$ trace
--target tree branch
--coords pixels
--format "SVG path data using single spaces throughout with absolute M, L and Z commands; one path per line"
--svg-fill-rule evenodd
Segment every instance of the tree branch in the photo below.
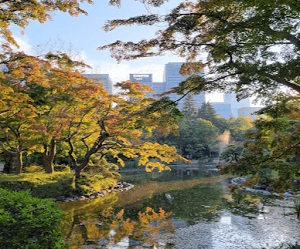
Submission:
M 299 93 L 300 93 L 300 85 L 298 85 L 294 83 L 288 81 L 284 79 L 282 79 L 277 76 L 272 75 L 267 73 L 264 73 L 265 76 L 279 83 L 291 88 Z
M 288 40 L 300 50 L 300 40 L 295 36 L 290 33 L 282 31 L 276 31 L 272 29 L 268 26 L 267 26 L 265 27 L 264 27 L 267 33 L 268 33 L 275 36 L 280 37 L 284 39 L 286 39 Z
M 4 151 L 12 155 L 16 155 L 19 153 L 15 151 L 11 151 L 5 148 L 4 144 L 1 142 L 0 141 L 0 145 Z

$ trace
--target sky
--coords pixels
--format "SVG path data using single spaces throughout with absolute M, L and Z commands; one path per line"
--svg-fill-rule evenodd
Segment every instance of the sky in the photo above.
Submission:
M 110 32 L 106 33 L 102 28 L 107 20 L 127 18 L 142 14 L 153 13 L 165 13 L 183 0 L 173 0 L 166 4 L 158 8 L 148 7 L 138 1 L 130 0 L 123 0 L 120 8 L 108 5 L 108 0 L 95 0 L 94 5 L 82 4 L 82 8 L 88 12 L 87 16 L 82 14 L 77 17 L 71 17 L 67 13 L 57 12 L 53 12 L 52 17 L 53 21 L 48 21 L 42 24 L 37 21 L 31 21 L 24 31 L 25 35 L 20 35 L 23 30 L 15 26 L 10 27 L 22 51 L 32 54 L 41 53 L 51 50 L 69 50 L 93 68 L 86 73 L 92 73 L 109 74 L 114 83 L 121 81 L 128 80 L 130 73 L 152 73 L 154 81 L 159 82 L 163 81 L 163 75 L 164 65 L 169 62 L 184 62 L 184 58 L 179 57 L 171 54 L 167 54 L 163 57 L 143 58 L 132 61 L 123 61 L 118 64 L 116 60 L 110 57 L 110 51 L 97 50 L 98 47 L 120 40 L 125 41 L 137 41 L 141 39 L 146 39 L 153 38 L 156 31 L 163 27 L 157 26 L 140 26 L 122 27 Z M 216 93 L 207 96 L 206 101 L 217 102 L 223 101 L 222 95 Z

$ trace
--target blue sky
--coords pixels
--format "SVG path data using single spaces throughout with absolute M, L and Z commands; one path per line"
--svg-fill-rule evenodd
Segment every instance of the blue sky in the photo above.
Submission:
M 117 40 L 128 41 L 137 41 L 144 38 L 153 38 L 155 33 L 160 27 L 156 26 L 151 27 L 140 26 L 122 27 L 110 32 L 106 33 L 102 28 L 106 20 L 130 17 L 151 12 L 154 13 L 164 13 L 176 6 L 182 0 L 173 0 L 159 8 L 149 8 L 137 1 L 131 0 L 123 0 L 120 8 L 114 7 L 108 5 L 108 0 L 103 1 L 95 0 L 94 5 L 83 4 L 82 8 L 88 12 L 88 16 L 82 15 L 76 17 L 72 17 L 65 13 L 57 12 L 52 14 L 53 21 L 49 21 L 42 24 L 36 21 L 32 21 L 25 29 L 25 35 L 20 34 L 21 29 L 17 27 L 12 27 L 13 33 L 21 47 L 21 49 L 28 53 L 36 53 L 36 51 L 43 48 L 45 53 L 50 49 L 70 49 L 88 64 L 94 68 L 87 73 L 96 73 L 109 74 L 114 82 L 128 80 L 130 73 L 153 73 L 154 81 L 162 81 L 164 65 L 169 62 L 184 61 L 184 58 L 169 54 L 163 57 L 145 58 L 132 61 L 124 61 L 118 64 L 115 59 L 111 58 L 109 51 L 97 50 L 97 47 L 111 43 Z M 209 95 L 207 100 L 214 101 L 222 101 L 222 96 L 219 94 Z

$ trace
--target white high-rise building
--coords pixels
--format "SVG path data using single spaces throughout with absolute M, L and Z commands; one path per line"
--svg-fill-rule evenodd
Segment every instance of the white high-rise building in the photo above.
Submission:
M 237 93 L 231 92 L 233 93 L 228 93 L 224 94 L 224 100 L 225 104 L 226 102 L 231 104 L 232 113 L 234 117 L 235 118 L 239 117 L 238 109 L 245 107 L 250 107 L 250 99 L 248 98 L 240 100 L 242 101 L 237 101 L 236 94 Z

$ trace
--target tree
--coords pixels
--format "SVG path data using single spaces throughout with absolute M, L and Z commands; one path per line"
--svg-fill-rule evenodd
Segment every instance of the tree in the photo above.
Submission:
M 14 1 L 4 0 L 0 2 L 0 11 L 1 15 L 0 22 L 0 33 L 3 38 L 10 43 L 17 45 L 17 44 L 13 37 L 9 27 L 12 24 L 16 25 L 24 29 L 28 25 L 30 20 L 36 20 L 43 24 L 46 20 L 51 20 L 51 12 L 57 11 L 68 12 L 72 16 L 77 16 L 80 14 L 87 14 L 87 12 L 80 8 L 79 0 L 67 0 L 63 1 L 57 0 L 50 1 L 40 0 L 35 1 L 29 0 L 24 0 Z M 80 2 L 86 2 L 92 5 L 93 1 L 89 0 L 81 0 Z
M 155 38 L 148 40 L 142 40 L 138 42 L 127 42 L 117 41 L 111 44 L 102 46 L 98 49 L 109 49 L 116 60 L 130 60 L 142 57 L 159 56 L 166 52 L 172 52 L 186 58 L 187 62 L 182 68 L 181 73 L 194 74 L 173 91 L 181 93 L 192 91 L 197 92 L 204 90 L 233 90 L 237 92 L 239 99 L 256 94 L 260 96 L 269 96 L 281 86 L 285 86 L 300 93 L 299 79 L 300 55 L 299 5 L 296 1 L 284 0 L 267 1 L 257 0 L 212 0 L 210 1 L 197 1 L 183 2 L 167 14 L 162 16 L 151 14 L 122 19 L 107 21 L 104 30 L 109 31 L 123 25 L 156 25 L 162 22 L 166 28 L 158 31 Z M 210 69 L 204 77 L 196 75 L 206 66 Z M 167 1 L 155 0 L 157 1 L 148 1 L 149 4 L 158 5 Z M 199 54 L 204 55 L 205 51 L 208 57 L 199 59 Z
M 227 161 L 227 162 L 230 161 L 235 160 L 236 162 L 241 155 L 244 148 L 242 145 L 229 144 L 221 153 L 220 155 L 220 159 L 223 159 Z
M 234 140 L 238 141 L 242 141 L 244 140 L 245 132 L 247 132 L 247 130 L 253 127 L 253 123 L 251 119 L 246 117 L 237 117 L 239 118 L 234 118 L 229 120 L 229 125 L 228 130 L 229 128 L 230 133 Z
M 200 118 L 210 121 L 213 125 L 219 129 L 219 134 L 223 134 L 225 130 L 227 130 L 229 127 L 229 121 L 222 117 L 218 116 L 217 117 L 217 113 L 215 110 L 213 106 L 210 102 L 203 102 L 201 106 L 198 111 L 197 117 Z
M 66 128 L 65 121 L 72 111 L 74 106 L 81 106 L 83 102 L 77 101 L 84 99 L 73 97 L 84 87 L 89 87 L 88 80 L 76 70 L 86 65 L 80 62 L 73 61 L 65 54 L 53 54 L 49 53 L 44 56 L 35 57 L 27 55 L 21 52 L 15 53 L 8 49 L 2 56 L 2 64 L 5 68 L 2 73 L 2 79 L 0 86 L 4 91 L 0 98 L 2 105 L 0 109 L 0 126 L 2 130 L 1 134 L 4 140 L 0 144 L 4 152 L 17 156 L 17 173 L 21 173 L 22 169 L 22 154 L 25 150 L 28 154 L 34 151 L 43 152 L 43 162 L 47 173 L 53 173 L 53 160 L 55 156 L 56 145 L 59 141 L 63 141 L 62 134 Z
M 97 104 L 92 104 L 93 108 L 83 115 L 79 115 L 80 118 L 68 121 L 68 134 L 66 140 L 70 147 L 69 155 L 72 159 L 75 170 L 75 176 L 79 178 L 83 170 L 90 162 L 100 163 L 107 155 L 115 157 L 121 166 L 125 166 L 121 156 L 122 155 L 128 158 L 138 158 L 139 166 L 144 165 L 148 172 L 156 168 L 160 170 L 170 169 L 163 164 L 179 160 L 188 161 L 176 153 L 176 148 L 164 144 L 152 143 L 144 138 L 151 138 L 155 129 L 166 135 L 177 130 L 177 119 L 182 114 L 173 106 L 165 105 L 165 103 L 160 103 L 164 108 L 157 106 L 158 103 L 152 98 L 147 98 L 146 93 L 152 89 L 137 82 L 133 83 L 129 81 L 116 84 L 120 89 L 121 94 L 117 95 L 108 95 L 105 90 L 99 91 L 91 90 L 89 97 L 90 100 L 92 93 Z M 89 101 L 89 105 L 93 101 Z M 155 105 L 150 104 L 155 103 Z
M 184 103 L 183 104 L 182 112 L 189 121 L 193 121 L 196 117 L 197 111 L 195 107 L 195 101 L 192 94 L 188 94 L 185 99 Z
M 280 101 L 273 105 L 268 107 L 263 111 L 265 116 L 255 121 L 255 129 L 251 129 L 247 135 L 248 141 L 245 143 L 243 152 L 241 156 L 233 160 L 228 164 L 222 167 L 223 172 L 240 173 L 238 174 L 248 175 L 250 174 L 254 176 L 251 183 L 257 183 L 263 175 L 265 170 L 268 169 L 272 170 L 278 174 L 278 179 L 271 183 L 271 187 L 276 191 L 281 192 L 288 188 L 294 189 L 293 179 L 300 176 L 299 164 L 300 160 L 299 151 L 300 138 L 299 125 L 299 101 L 292 96 L 293 101 L 289 102 Z
M 33 134 L 28 130 L 29 124 L 33 122 L 33 121 L 36 116 L 35 109 L 29 96 L 28 96 L 22 92 L 23 86 L 21 82 L 16 82 L 4 76 L 2 71 L 2 80 L 0 83 L 0 88 L 4 91 L 0 98 L 1 105 L 0 110 L 0 120 L 1 138 L 0 145 L 5 153 L 7 153 L 12 156 L 17 156 L 17 173 L 21 173 L 23 164 L 22 159 L 22 155 L 24 151 L 28 150 L 34 146 L 27 138 Z
M 198 111 L 198 113 L 197 117 L 200 118 L 210 121 L 214 120 L 216 118 L 217 114 L 213 106 L 210 102 L 203 102 Z
M 5 62 L 6 69 L 3 73 L 3 79 L 1 86 L 17 97 L 13 99 L 4 95 L 0 99 L 5 104 L 2 115 L 0 115 L 0 124 L 5 142 L 0 144 L 5 152 L 18 156 L 17 174 L 22 172 L 22 152 L 38 151 L 43 153 L 44 164 L 47 173 L 53 173 L 53 162 L 56 152 L 56 143 L 65 142 L 70 146 L 69 154 L 75 166 L 76 178 L 80 177 L 81 171 L 92 162 L 100 162 L 108 154 L 116 157 L 122 166 L 124 164 L 119 154 L 129 158 L 139 158 L 139 165 L 145 165 L 148 172 L 157 167 L 161 170 L 165 169 L 163 162 L 168 163 L 174 160 L 186 160 L 178 155 L 175 148 L 147 141 L 143 138 L 152 136 L 152 132 L 156 129 L 165 134 L 177 131 L 177 119 L 182 114 L 173 106 L 166 105 L 163 98 L 160 104 L 153 99 L 146 97 L 145 92 L 150 91 L 150 87 L 142 86 L 138 83 L 124 82 L 119 84 L 121 93 L 117 95 L 109 95 L 102 85 L 89 80 L 76 71 L 77 67 L 85 66 L 81 63 L 72 61 L 66 54 L 48 54 L 43 58 L 33 57 L 20 53 L 10 52 Z M 152 157 L 157 159 L 160 161 L 153 161 Z
M 204 155 L 210 155 L 210 150 L 215 147 L 218 142 L 218 133 L 217 128 L 213 126 L 211 122 L 203 119 L 198 119 L 193 122 L 191 122 L 185 118 L 181 120 L 180 119 L 178 133 L 179 131 L 179 136 L 171 134 L 165 138 L 163 136 L 159 141 L 160 144 L 167 143 L 165 144 L 176 146 L 177 150 L 180 151 L 183 156 L 191 158 L 200 158 Z
M 212 120 L 212 124 L 218 128 L 219 130 L 219 134 L 223 134 L 229 127 L 229 123 L 227 119 L 226 119 L 222 117 L 218 116 L 216 117 Z

